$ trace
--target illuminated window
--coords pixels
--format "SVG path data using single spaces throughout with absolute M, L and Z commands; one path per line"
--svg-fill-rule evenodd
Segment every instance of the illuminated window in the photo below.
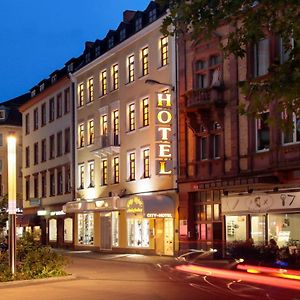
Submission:
M 82 107 L 84 104 L 84 86 L 82 82 L 80 85 L 79 83 L 78 90 L 78 107 Z
M 130 152 L 132 153 L 129 153 L 128 157 L 129 161 L 129 180 L 132 181 L 136 179 L 136 157 L 134 152 Z
M 78 189 L 83 189 L 84 187 L 84 164 L 80 164 L 78 167 L 78 179 L 79 185 Z
M 72 242 L 73 240 L 73 219 L 71 218 L 67 218 L 65 219 L 64 220 L 64 242 Z
M 119 112 L 120 111 L 117 110 L 113 111 L 113 136 L 114 146 L 118 146 L 119 144 Z
M 113 90 L 117 90 L 119 87 L 119 83 L 118 64 L 114 64 L 116 65 L 113 65 L 112 70 L 112 78 L 113 86 Z
M 146 98 L 142 100 L 142 118 L 143 118 L 142 122 L 142 126 L 144 127 L 149 125 L 149 100 L 150 99 Z
M 57 220 L 55 219 L 50 219 L 49 222 L 49 241 L 55 242 L 56 240 L 57 242 Z
M 101 94 L 102 96 L 107 94 L 107 71 L 105 70 L 104 69 L 101 73 L 100 78 L 101 90 Z
M 141 219 L 133 218 L 131 219 L 127 219 L 128 246 L 131 247 L 145 247 L 145 248 L 149 247 L 150 239 L 150 224 L 149 219 Z
M 62 95 L 61 93 L 57 95 L 56 100 L 56 117 L 58 118 L 62 116 Z
M 84 147 L 84 124 L 79 124 L 78 127 L 78 146 L 79 148 Z
M 256 149 L 257 151 L 261 151 L 268 150 L 270 145 L 270 129 L 267 121 L 269 117 L 269 113 L 267 112 L 265 112 L 260 114 L 259 119 L 256 119 Z
M 146 48 L 143 48 L 141 52 L 142 60 L 142 76 L 144 76 L 148 74 L 149 72 L 149 51 L 148 47 L 144 47 Z
M 92 161 L 88 163 L 89 180 L 89 187 L 94 187 L 95 185 L 94 169 L 94 161 Z
M 92 102 L 94 99 L 94 91 L 93 78 L 90 78 L 88 81 L 88 102 Z
M 52 159 L 55 157 L 55 136 L 53 135 L 52 134 L 49 138 L 49 158 Z
M 89 120 L 88 123 L 88 144 L 90 145 L 94 143 L 94 120 Z
M 43 103 L 41 107 L 41 126 L 45 126 L 46 124 L 46 103 Z
M 114 157 L 113 160 L 113 167 L 114 183 L 119 183 L 120 178 L 119 175 L 120 177 L 119 170 L 119 157 Z
M 101 142 L 101 146 L 104 147 L 105 147 L 109 146 L 108 135 L 108 122 L 107 115 L 102 115 L 100 121 L 100 126 Z
M 134 55 L 132 55 L 128 57 L 128 82 L 133 82 L 134 80 Z
M 92 213 L 86 213 L 84 214 L 78 214 L 78 242 L 79 244 L 88 245 L 93 245 L 94 243 L 94 214 Z
M 150 176 L 150 150 L 148 149 L 144 149 L 143 152 L 143 178 L 149 178 Z
M 133 103 L 128 106 L 128 117 L 129 131 L 134 131 L 135 129 L 135 104 Z
M 49 101 L 49 122 L 50 122 L 54 121 L 55 109 L 54 97 L 53 99 L 52 97 Z
M 34 109 L 34 130 L 37 130 L 38 128 L 38 108 Z
M 107 185 L 108 181 L 108 173 L 107 160 L 105 159 L 106 160 L 102 160 L 101 164 L 102 164 L 101 168 L 102 170 L 102 185 Z
M 164 37 L 160 39 L 161 58 L 161 66 L 163 66 L 167 65 L 168 61 L 168 37 Z
M 111 218 L 112 226 L 112 246 L 114 247 L 118 247 L 119 245 L 119 213 L 118 211 L 114 211 L 111 213 L 112 219 Z

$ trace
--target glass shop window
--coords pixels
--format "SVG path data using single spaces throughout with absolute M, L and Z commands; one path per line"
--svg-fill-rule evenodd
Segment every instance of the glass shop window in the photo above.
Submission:
M 266 237 L 265 233 L 266 233 L 265 215 L 260 215 L 256 216 L 251 216 L 251 237 L 253 240 L 255 244 L 265 244 Z
M 226 216 L 226 240 L 227 242 L 238 241 L 245 241 L 246 239 L 246 216 Z
M 50 219 L 49 222 L 49 241 L 57 241 L 57 220 L 55 219 Z
M 73 222 L 72 218 L 66 218 L 64 221 L 64 242 L 72 242 L 73 240 Z
M 88 213 L 86 214 L 78 214 L 78 240 L 79 244 L 88 245 L 93 245 L 94 243 L 94 216 L 92 213 Z
M 149 220 L 147 219 L 128 219 L 127 222 L 128 242 L 128 246 L 131 247 L 145 247 L 145 248 L 149 247 L 149 241 L 150 243 L 149 235 L 150 237 L 149 230 Z
M 114 211 L 113 213 L 112 211 L 112 246 L 114 247 L 118 247 L 119 245 L 119 213 L 118 211 Z

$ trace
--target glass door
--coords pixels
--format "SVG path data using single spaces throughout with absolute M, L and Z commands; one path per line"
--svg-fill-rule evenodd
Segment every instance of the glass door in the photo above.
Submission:
M 165 219 L 164 220 L 164 254 L 167 255 L 172 255 L 174 254 L 173 243 L 174 230 L 173 227 L 173 219 L 171 218 L 167 218 Z

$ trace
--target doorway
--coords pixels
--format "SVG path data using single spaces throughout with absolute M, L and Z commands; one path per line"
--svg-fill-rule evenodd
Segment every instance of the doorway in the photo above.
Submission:
M 100 240 L 101 241 L 100 248 L 102 250 L 111 250 L 112 248 L 112 236 L 111 217 L 111 213 L 101 213 L 100 216 L 100 235 L 101 233 Z
M 164 221 L 164 255 L 168 255 L 173 256 L 174 252 L 173 241 L 174 234 L 174 230 L 173 219 L 171 218 L 165 218 Z

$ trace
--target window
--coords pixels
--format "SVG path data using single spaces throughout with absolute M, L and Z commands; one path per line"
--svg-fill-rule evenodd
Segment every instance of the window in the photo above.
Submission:
M 207 147 L 208 146 L 207 141 L 207 136 L 199 136 L 201 137 L 197 137 L 197 152 L 198 156 L 197 158 L 201 160 L 204 160 L 208 158 Z
M 150 150 L 148 149 L 144 149 L 142 153 L 143 161 L 143 178 L 149 178 L 150 176 Z
M 142 49 L 141 53 L 142 59 L 141 58 L 142 62 L 142 76 L 148 75 L 149 71 L 149 51 L 148 47 L 146 47 Z
M 112 70 L 112 78 L 113 86 L 113 90 L 117 90 L 119 87 L 119 81 L 118 68 L 118 64 L 114 64 L 116 65 L 113 65 Z
M 149 247 L 150 239 L 150 224 L 149 219 L 131 218 L 132 219 L 127 219 L 127 224 L 128 242 L 128 246 L 131 247 L 145 247 L 143 248 Z
M 56 74 L 51 77 L 51 82 L 52 84 L 56 82 L 57 78 L 57 75 Z
M 129 83 L 134 81 L 134 55 L 132 55 L 128 57 L 128 81 Z
M 90 78 L 88 81 L 88 102 L 93 102 L 94 98 L 94 89 L 93 82 L 93 78 Z
M 59 93 L 56 98 L 57 105 L 56 106 L 56 117 L 58 118 L 62 116 L 62 95 L 63 94 Z
M 153 10 L 149 11 L 148 18 L 149 16 L 149 23 L 151 23 L 156 20 L 156 9 L 151 9 Z
M 64 114 L 66 114 L 70 112 L 70 88 L 68 88 L 64 90 Z
M 25 134 L 28 135 L 30 133 L 29 114 L 26 114 L 25 117 Z
M 92 213 L 86 213 L 82 214 L 78 214 L 78 240 L 79 244 L 88 245 L 93 245 L 94 243 L 94 229 L 93 231 L 94 225 L 94 214 Z
M 221 60 L 220 61 L 220 56 L 218 55 L 215 55 L 211 56 L 209 60 L 210 64 L 210 66 L 214 66 L 218 64 L 220 64 Z
M 27 202 L 29 199 L 30 201 L 30 176 L 27 176 L 25 179 L 25 192 Z
M 293 128 L 289 128 L 285 131 L 283 133 L 283 144 L 287 144 L 296 143 L 300 142 L 300 118 L 294 113 L 289 113 L 288 115 L 286 112 L 284 118 L 287 120 L 291 121 L 293 125 Z
M 136 161 L 135 154 L 136 153 L 133 152 L 129 153 L 128 157 L 129 161 L 129 181 L 132 181 L 136 179 Z
M 73 242 L 73 219 L 71 218 L 65 218 L 64 221 L 64 242 L 67 243 Z
M 129 131 L 134 131 L 135 129 L 135 104 L 133 103 L 128 106 L 128 117 Z
M 101 95 L 103 96 L 107 94 L 107 74 L 106 70 L 103 70 L 101 73 L 100 77 L 101 89 Z
M 46 155 L 47 157 L 46 152 L 46 139 L 43 139 L 41 143 L 41 149 L 42 147 L 41 152 L 41 161 L 44 162 L 46 161 Z
M 260 114 L 260 118 L 258 119 L 256 119 L 256 150 L 259 151 L 269 150 L 270 138 L 270 130 L 269 126 L 267 122 L 269 115 L 269 113 L 267 112 Z
M 66 166 L 65 169 L 65 193 L 70 193 L 71 191 L 71 179 L 70 166 Z
M 226 223 L 226 240 L 227 242 L 240 241 L 246 241 L 247 234 L 246 231 L 246 219 L 247 219 L 245 215 L 240 215 L 242 216 L 227 216 L 225 217 Z
M 149 126 L 149 100 L 150 99 L 146 98 L 142 100 L 142 125 L 143 127 L 148 126 Z
M 142 17 L 138 17 L 135 21 L 135 31 L 140 31 L 138 30 L 142 29 Z
M 120 31 L 120 41 L 123 41 L 126 37 L 126 29 L 124 28 L 123 27 Z
M 55 136 L 53 135 L 52 134 L 49 138 L 49 145 L 50 143 L 49 150 L 49 159 L 53 159 L 55 156 Z
M 108 181 L 108 175 L 107 160 L 105 159 L 106 160 L 102 160 L 101 164 L 102 176 L 102 184 L 103 186 L 107 185 Z
M 114 45 L 114 37 L 113 36 L 109 38 L 108 43 L 108 48 L 111 49 Z
M 78 179 L 79 185 L 78 189 L 83 189 L 84 187 L 84 164 L 80 164 L 78 167 Z
M 70 132 L 70 128 L 66 128 L 64 132 L 64 137 L 65 149 L 65 153 L 69 153 L 70 151 L 70 135 L 71 137 Z
M 195 64 L 195 68 L 198 72 L 198 70 L 203 70 L 205 67 L 205 61 L 201 60 L 197 60 Z
M 84 124 L 82 123 L 83 124 L 79 124 L 78 127 L 78 146 L 79 148 L 84 147 Z
M 45 88 L 45 84 L 43 82 L 40 86 L 40 92 L 42 92 Z
M 57 154 L 56 152 L 57 157 L 61 156 L 62 154 L 62 132 L 58 132 L 57 135 Z
M 54 171 L 51 171 L 50 174 L 50 178 L 49 176 L 50 182 L 50 196 L 55 196 L 55 176 Z
M 88 123 L 88 143 L 89 145 L 94 144 L 94 120 L 89 120 Z
M 119 212 L 117 211 L 113 211 L 112 213 L 111 211 L 111 216 L 112 234 L 112 246 L 114 247 L 118 247 L 119 245 Z
M 5 118 L 5 110 L 0 110 L 0 120 L 4 120 Z
M 280 63 L 282 64 L 286 62 L 288 60 L 292 50 L 294 47 L 295 46 L 295 42 L 293 38 L 290 38 L 285 45 L 284 41 L 281 37 L 279 40 L 279 53 Z
M 59 169 L 57 171 L 57 194 L 59 195 L 63 194 L 63 180 L 62 171 L 63 170 Z
M 41 195 L 44 199 L 46 196 L 46 191 L 47 185 L 46 176 L 46 172 L 42 172 L 41 175 L 41 185 L 42 191 Z
M 34 143 L 34 163 L 35 165 L 38 164 L 38 149 L 39 151 L 38 147 L 38 143 L 36 143 L 38 142 Z
M 89 187 L 94 187 L 95 185 L 94 167 L 94 161 L 92 161 L 88 163 L 89 180 Z
M 101 140 L 101 144 L 102 148 L 107 147 L 109 145 L 108 136 L 108 122 L 107 115 L 102 115 L 100 121 L 100 128 Z
M 213 156 L 214 159 L 219 158 L 220 158 L 221 142 L 221 127 L 219 123 L 214 121 L 212 131 Z
M 34 175 L 34 198 L 38 198 L 39 196 L 39 184 L 38 175 Z
M 160 39 L 161 58 L 161 66 L 163 66 L 167 65 L 168 61 L 168 37 L 164 37 Z
M 73 63 L 69 63 L 71 64 L 68 64 L 67 68 L 68 72 L 73 72 L 74 68 L 74 67 Z
M 54 102 L 54 98 L 51 98 L 49 101 L 49 122 L 55 121 L 54 120 L 55 108 L 54 104 L 55 106 Z
M 34 109 L 34 130 L 37 130 L 38 128 L 38 108 Z
M 200 89 L 207 88 L 208 86 L 207 75 L 205 74 L 196 74 L 196 80 L 195 85 L 196 89 Z
M 46 103 L 43 103 L 41 107 L 41 126 L 45 126 L 46 124 Z
M 91 55 L 89 51 L 88 53 L 85 54 L 85 59 L 86 63 L 89 63 L 91 59 Z
M 95 51 L 95 55 L 96 57 L 100 56 L 101 52 L 101 47 L 100 46 L 96 46 Z
M 254 77 L 256 77 L 264 75 L 268 73 L 269 66 L 270 62 L 269 53 L 269 40 L 267 39 L 263 39 L 258 42 L 259 43 L 254 44 L 253 49 L 253 73 Z
M 114 183 L 119 183 L 120 178 L 119 177 L 120 173 L 119 175 L 119 157 L 114 157 L 113 160 L 113 169 Z
M 25 150 L 25 166 L 28 167 L 30 166 L 30 149 L 28 145 Z
M 58 241 L 57 240 L 57 220 L 55 219 L 50 219 L 49 222 L 49 241 L 54 242 Z
M 120 144 L 119 139 L 119 112 L 120 111 L 116 110 L 114 111 L 113 112 L 113 136 L 114 146 L 118 146 Z
M 82 107 L 84 104 L 84 87 L 83 83 L 82 83 L 78 85 L 78 107 Z

